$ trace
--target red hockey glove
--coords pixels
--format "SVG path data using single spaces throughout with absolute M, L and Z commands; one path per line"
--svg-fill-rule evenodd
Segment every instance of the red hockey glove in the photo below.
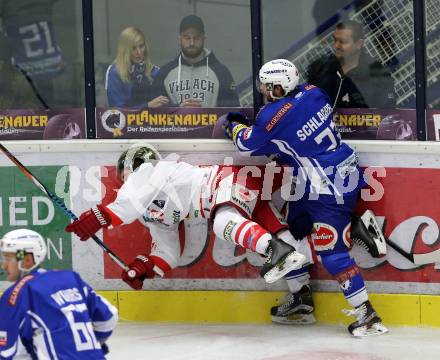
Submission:
M 97 206 L 81 214 L 79 218 L 65 228 L 65 232 L 73 232 L 79 237 L 81 241 L 87 240 L 99 230 L 108 227 L 111 223 L 111 217 L 104 206 L 98 204 Z
M 128 265 L 129 269 L 128 270 L 124 270 L 121 275 L 122 280 L 128 284 L 131 287 L 136 290 L 142 289 L 143 283 L 144 278 L 153 278 L 155 274 L 153 270 L 154 262 L 147 256 L 139 255 Z

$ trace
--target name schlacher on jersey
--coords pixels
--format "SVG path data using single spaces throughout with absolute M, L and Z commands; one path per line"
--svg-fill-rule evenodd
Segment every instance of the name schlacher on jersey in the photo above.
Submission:
M 297 131 L 297 135 L 300 140 L 304 141 L 316 131 L 327 119 L 333 110 L 331 106 L 327 103 L 316 113 L 316 117 L 312 116 L 301 128 L 301 129 Z

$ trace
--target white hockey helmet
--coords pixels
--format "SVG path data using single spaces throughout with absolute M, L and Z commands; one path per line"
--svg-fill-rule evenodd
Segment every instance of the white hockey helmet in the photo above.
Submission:
M 37 232 L 27 229 L 18 229 L 6 233 L 0 241 L 0 252 L 16 254 L 20 270 L 25 272 L 33 270 L 43 262 L 47 253 L 47 247 L 44 238 Z M 26 254 L 32 254 L 34 259 L 34 265 L 30 268 L 26 269 L 22 268 L 21 263 Z
M 272 98 L 279 99 L 285 96 L 292 91 L 293 91 L 298 84 L 299 80 L 299 73 L 296 67 L 293 63 L 288 60 L 284 59 L 276 59 L 268 62 L 264 64 L 261 68 L 259 72 L 259 79 L 260 83 L 266 85 L 266 88 Z M 281 97 L 274 96 L 273 91 L 275 85 L 280 85 L 284 91 L 284 95 Z
M 158 151 L 150 144 L 134 144 L 128 149 L 123 152 L 120 156 L 117 162 L 117 176 L 119 180 L 124 181 L 123 177 L 125 172 L 131 173 L 136 169 L 142 164 L 146 162 L 151 162 L 159 160 L 162 158 Z

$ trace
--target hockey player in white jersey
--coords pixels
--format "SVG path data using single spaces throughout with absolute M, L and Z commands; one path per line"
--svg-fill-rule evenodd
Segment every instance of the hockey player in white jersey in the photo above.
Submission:
M 108 350 L 105 342 L 111 334 L 118 320 L 117 309 L 100 296 L 74 272 L 67 270 L 58 271 L 44 270 L 40 265 L 44 260 L 47 252 L 46 243 L 42 236 L 34 231 L 26 229 L 18 229 L 8 232 L 0 241 L 0 250 L 2 258 L 2 267 L 8 281 L 14 281 L 13 285 L 6 290 L 0 300 L 0 359 L 102 359 Z
M 142 222 L 148 225 L 154 243 L 165 243 L 150 254 L 139 255 L 129 266 L 129 270 L 122 273 L 121 278 L 135 289 L 141 289 L 145 278 L 151 278 L 157 274 L 162 275 L 168 270 L 176 267 L 179 255 L 173 243 L 178 243 L 178 225 L 184 219 L 190 219 L 196 213 L 211 221 L 212 228 L 217 237 L 266 256 L 267 259 L 260 272 L 267 282 L 274 282 L 290 271 L 302 267 L 306 258 L 285 242 L 293 239 L 286 223 L 270 202 L 261 198 L 262 178 L 249 176 L 246 171 L 240 171 L 241 167 L 227 166 L 214 166 L 200 167 L 173 160 L 160 160 L 160 155 L 150 146 L 137 145 L 122 154 L 118 162 L 118 176 L 125 182 L 118 192 L 116 200 L 107 206 L 98 205 L 90 210 L 83 213 L 78 219 L 66 227 L 66 231 L 75 233 L 82 240 L 86 240 L 102 228 L 130 223 L 140 218 Z

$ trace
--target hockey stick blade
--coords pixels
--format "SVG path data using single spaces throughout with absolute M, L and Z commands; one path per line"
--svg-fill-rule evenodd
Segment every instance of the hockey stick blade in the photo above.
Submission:
M 32 181 L 43 192 L 59 207 L 73 220 L 78 220 L 77 216 L 70 210 L 66 207 L 64 203 L 54 194 L 48 190 L 46 186 L 39 181 L 11 152 L 3 145 L 0 142 L 0 150 L 22 171 L 26 177 Z M 116 264 L 125 270 L 128 270 L 128 267 L 123 260 L 118 257 L 104 242 L 95 235 L 93 235 L 92 238 L 110 257 Z
M 423 265 L 440 262 L 440 249 L 438 249 L 434 251 L 429 253 L 419 254 L 413 254 L 409 253 L 404 250 L 399 246 L 396 244 L 392 242 L 387 238 L 386 239 L 386 243 L 393 249 L 411 262 L 417 265 Z

